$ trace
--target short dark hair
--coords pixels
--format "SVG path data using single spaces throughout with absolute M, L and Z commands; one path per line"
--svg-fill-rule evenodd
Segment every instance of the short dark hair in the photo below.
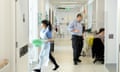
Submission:
M 99 31 L 99 33 L 103 32 L 105 29 L 104 28 L 100 28 Z
M 82 17 L 82 14 L 80 13 L 76 15 L 78 16 L 77 17 L 79 17 L 79 16 Z

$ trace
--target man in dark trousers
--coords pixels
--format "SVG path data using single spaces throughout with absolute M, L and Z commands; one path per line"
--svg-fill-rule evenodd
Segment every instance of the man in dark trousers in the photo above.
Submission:
M 77 18 L 70 23 L 68 27 L 69 30 L 72 34 L 72 41 L 73 55 L 73 59 L 74 65 L 77 65 L 79 61 L 80 63 L 81 61 L 79 58 L 82 50 L 83 44 L 83 35 L 82 30 L 83 32 L 83 27 L 81 23 L 83 17 L 82 14 L 77 14 Z

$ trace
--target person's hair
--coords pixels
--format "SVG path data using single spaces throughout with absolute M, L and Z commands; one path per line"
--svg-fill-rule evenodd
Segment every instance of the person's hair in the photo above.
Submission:
M 105 29 L 104 28 L 100 28 L 99 33 L 103 32 Z
M 78 16 L 76 17 L 82 17 L 82 14 L 80 13 L 76 15 Z
M 52 26 L 50 21 L 46 20 L 42 20 L 42 23 L 45 24 L 46 27 L 49 27 L 49 30 L 52 31 Z

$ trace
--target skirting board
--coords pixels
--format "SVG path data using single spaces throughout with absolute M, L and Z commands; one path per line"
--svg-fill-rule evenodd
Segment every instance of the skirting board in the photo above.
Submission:
M 116 64 L 107 64 L 105 65 L 108 71 L 109 72 L 116 72 Z

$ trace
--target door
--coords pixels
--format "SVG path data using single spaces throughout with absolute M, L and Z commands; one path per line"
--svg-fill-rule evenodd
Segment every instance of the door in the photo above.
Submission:
M 28 72 L 28 51 L 29 37 L 29 21 L 28 17 L 29 13 L 29 8 L 28 3 L 29 5 L 29 0 L 16 0 L 16 72 Z

